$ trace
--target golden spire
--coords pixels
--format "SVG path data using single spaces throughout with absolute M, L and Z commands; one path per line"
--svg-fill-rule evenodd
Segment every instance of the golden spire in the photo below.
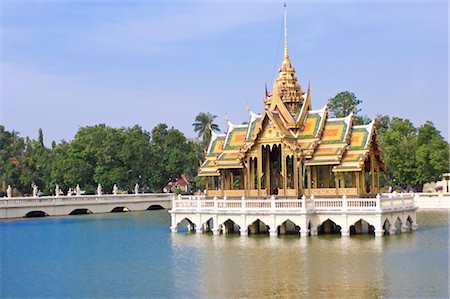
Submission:
M 282 65 L 283 66 L 285 65 L 291 67 L 291 64 L 289 59 L 288 46 L 287 26 L 287 14 L 286 3 L 284 3 L 284 57 Z
M 279 70 L 278 76 L 275 80 L 273 90 L 274 93 L 277 94 L 280 99 L 284 104 L 291 114 L 293 116 L 297 115 L 298 112 L 302 105 L 304 101 L 303 97 L 303 93 L 300 85 L 295 74 L 295 70 L 293 67 L 289 58 L 288 46 L 287 25 L 287 11 L 286 4 L 284 4 L 284 55 L 282 64 Z

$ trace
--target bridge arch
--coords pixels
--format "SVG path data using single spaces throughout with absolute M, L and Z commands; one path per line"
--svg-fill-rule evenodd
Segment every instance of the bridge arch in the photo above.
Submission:
M 300 226 L 295 223 L 289 219 L 286 219 L 284 222 L 277 226 L 277 230 L 279 235 L 289 235 L 287 234 L 296 235 L 300 235 Z
M 388 235 L 390 231 L 392 225 L 391 224 L 391 223 L 388 218 L 385 218 L 385 222 L 384 220 L 382 227 L 384 231 L 384 235 Z
M 207 220 L 201 223 L 201 227 L 203 232 L 211 232 L 214 226 L 213 219 L 213 217 L 209 217 Z
M 110 211 L 113 213 L 128 212 L 130 211 L 127 207 L 123 206 L 119 206 L 121 207 L 116 207 Z
M 79 208 L 81 209 L 76 209 L 69 213 L 69 215 L 79 215 L 92 214 L 92 213 L 89 209 L 85 208 Z
M 231 219 L 229 218 L 221 224 L 220 225 L 222 228 L 222 232 L 225 234 L 234 233 L 238 233 L 240 230 L 241 226 L 237 223 Z
M 269 232 L 270 227 L 265 223 L 258 218 L 250 224 L 247 228 L 249 234 L 268 234 Z
M 374 225 L 371 224 L 362 218 L 361 219 L 357 221 L 352 225 L 350 227 L 350 235 L 361 234 L 367 234 L 375 236 L 375 229 Z
M 189 232 L 194 231 L 196 226 L 194 222 L 192 221 L 187 217 L 186 217 L 177 223 L 176 227 L 178 232 Z
M 404 223 L 401 219 L 400 217 L 396 217 L 395 219 L 393 228 L 392 233 L 399 233 L 401 231 L 404 224 Z M 395 232 L 394 230 L 395 228 Z
M 155 205 L 151 205 L 145 210 L 162 210 L 165 208 L 163 207 L 162 206 L 158 204 L 153 204 Z
M 46 217 L 50 215 L 45 212 L 40 210 L 34 210 L 36 211 L 31 211 L 27 213 L 24 217 L 25 218 L 29 218 Z
M 340 234 L 341 228 L 341 226 L 336 224 L 335 222 L 330 219 L 327 219 L 319 225 L 318 232 L 319 235 L 324 234 Z

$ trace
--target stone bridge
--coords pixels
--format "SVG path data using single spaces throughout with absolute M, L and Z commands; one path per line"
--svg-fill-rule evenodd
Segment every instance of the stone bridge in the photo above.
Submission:
M 21 197 L 5 198 L 0 198 L 0 219 L 47 216 L 59 216 L 80 214 L 103 213 L 129 211 L 140 211 L 158 209 L 170 209 L 171 207 L 173 194 L 167 193 L 140 193 L 142 194 L 92 195 L 68 196 Z

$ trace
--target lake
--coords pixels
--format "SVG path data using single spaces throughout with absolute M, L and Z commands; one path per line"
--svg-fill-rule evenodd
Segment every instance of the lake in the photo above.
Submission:
M 418 211 L 417 216 L 419 227 L 418 231 L 377 238 L 365 235 L 346 237 L 326 235 L 308 237 L 288 236 L 271 237 L 260 235 L 247 236 L 175 233 L 169 232 L 170 217 L 166 210 L 155 211 L 25 219 L 0 221 L 1 240 L 0 253 L 1 276 L 0 297 L 5 298 L 25 297 L 56 298 L 142 297 L 187 298 L 259 297 L 300 297 L 391 298 L 408 297 L 431 298 L 449 298 L 449 211 Z

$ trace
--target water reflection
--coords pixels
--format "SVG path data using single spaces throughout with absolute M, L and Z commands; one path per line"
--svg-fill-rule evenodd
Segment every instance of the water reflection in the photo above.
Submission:
M 178 254 L 183 254 L 181 248 L 194 248 L 197 255 L 190 271 L 192 276 L 198 276 L 201 297 L 208 297 L 212 294 L 218 297 L 263 297 L 273 296 L 348 297 L 349 293 L 357 297 L 378 297 L 383 296 L 383 285 L 382 256 L 384 238 L 376 238 L 369 236 L 361 236 L 346 238 L 331 236 L 306 237 L 288 236 L 277 237 L 259 236 L 240 237 L 239 235 L 219 235 L 172 234 L 172 245 L 176 249 L 174 259 L 179 260 Z

